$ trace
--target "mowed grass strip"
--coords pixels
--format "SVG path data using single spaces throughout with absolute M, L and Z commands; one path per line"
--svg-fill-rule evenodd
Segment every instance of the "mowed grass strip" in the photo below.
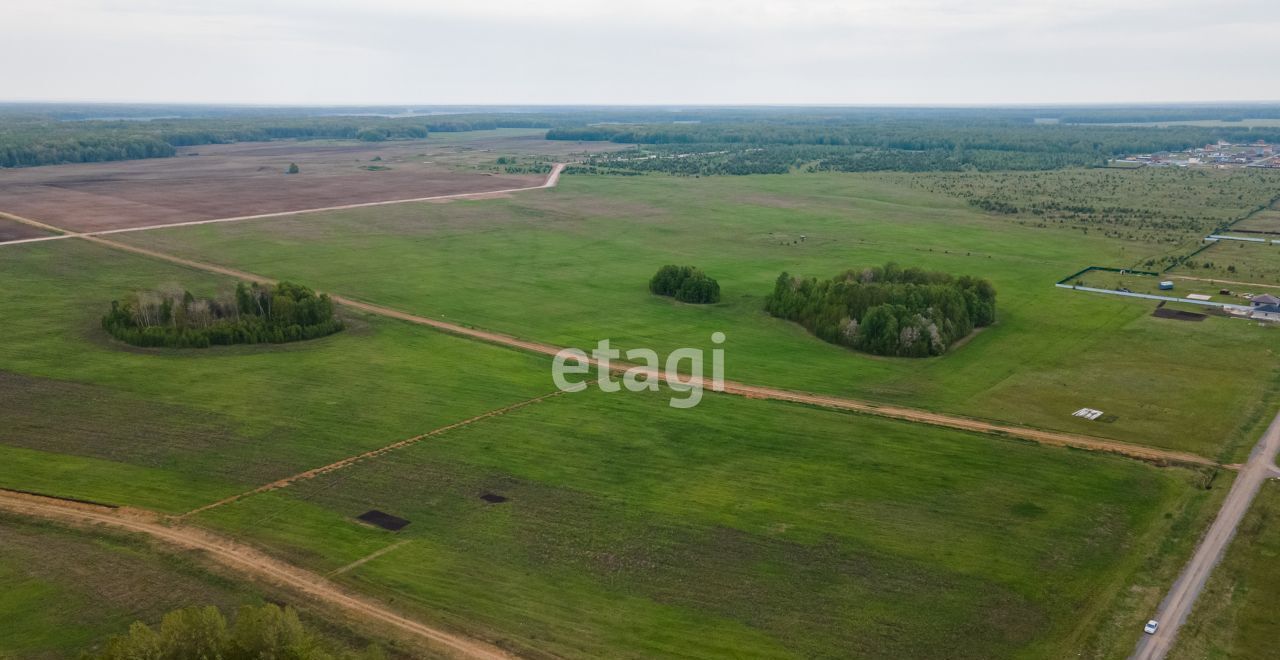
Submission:
M 1111 627 L 1115 600 L 1138 595 L 1138 609 L 1153 607 L 1161 591 L 1146 584 L 1172 575 L 1211 507 L 1203 472 L 1156 468 L 1125 460 L 781 403 L 712 395 L 692 411 L 671 410 L 660 395 L 605 394 L 594 390 L 512 412 L 341 471 L 201 514 L 195 521 L 250 538 L 314 570 L 331 572 L 404 538 L 414 542 L 342 574 L 338 579 L 416 611 L 425 619 L 509 644 L 518 651 L 582 657 L 648 657 L 653 655 L 807 657 L 1060 657 L 1082 651 L 1109 653 L 1132 642 L 1124 630 Z M 406 519 L 411 524 L 395 534 L 357 523 L 353 518 L 372 508 Z M 490 504 L 482 495 L 499 495 L 507 501 Z
M 1186 328 L 1150 317 L 1151 304 L 1075 294 L 1051 284 L 1087 264 L 1134 262 L 1144 243 L 1026 226 L 974 211 L 957 199 L 916 189 L 903 177 L 847 175 L 695 178 L 568 177 L 558 188 L 500 200 L 401 206 L 254 223 L 145 232 L 121 240 L 292 280 L 406 311 L 560 345 L 589 347 L 605 337 L 621 348 L 648 347 L 663 353 L 685 346 L 711 348 L 710 334 L 725 331 L 729 377 L 734 380 L 867 399 L 1123 440 L 1233 459 L 1248 445 L 1241 429 L 1263 404 L 1263 384 L 1280 376 L 1280 361 L 1256 358 L 1268 348 L 1271 337 L 1255 327 L 1218 320 Z M 999 322 L 947 356 L 931 359 L 892 359 L 867 356 L 824 343 L 797 326 L 766 316 L 762 303 L 780 272 L 821 277 L 888 261 L 992 279 L 999 292 Z M 650 295 L 645 285 L 659 265 L 696 264 L 721 282 L 723 302 L 691 307 Z M 1070 416 L 1082 406 L 1105 410 L 1115 421 L 1104 425 Z
M 400 322 L 349 313 L 347 331 L 323 339 L 295 344 L 184 350 L 137 350 L 109 340 L 98 323 L 113 298 L 173 282 L 205 296 L 234 282 L 70 239 L 54 243 L 10 247 L 0 252 L 0 309 L 4 310 L 5 341 L 0 346 L 0 390 L 6 393 L 0 436 L 0 486 L 178 512 L 287 476 L 546 393 L 551 386 L 548 359 L 457 338 Z

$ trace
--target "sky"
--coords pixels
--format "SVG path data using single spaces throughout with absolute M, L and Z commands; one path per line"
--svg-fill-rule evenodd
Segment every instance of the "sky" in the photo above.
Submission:
M 934 105 L 1171 102 L 1280 100 L 1280 0 L 515 0 L 1 0 L 0 5 L 0 100 L 284 104 L 767 104 Z

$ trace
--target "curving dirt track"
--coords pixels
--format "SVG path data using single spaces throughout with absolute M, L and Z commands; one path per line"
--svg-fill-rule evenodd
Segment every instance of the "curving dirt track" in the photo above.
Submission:
M 19 514 L 79 526 L 102 525 L 127 532 L 140 533 L 171 546 L 196 551 L 236 572 L 269 582 L 352 615 L 388 626 L 440 653 L 458 657 L 492 659 L 502 659 L 514 657 L 495 646 L 438 629 L 407 618 L 367 598 L 353 594 L 321 576 L 268 556 L 250 547 L 202 530 L 180 525 L 165 525 L 156 515 L 133 509 L 116 509 L 0 490 L 0 508 Z

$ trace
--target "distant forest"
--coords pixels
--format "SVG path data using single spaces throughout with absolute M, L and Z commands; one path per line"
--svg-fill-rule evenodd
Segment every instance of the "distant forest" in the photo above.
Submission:
M 766 302 L 766 311 L 776 317 L 797 322 L 825 341 L 878 355 L 909 357 L 923 357 L 943 354 L 957 341 L 969 335 L 976 328 L 994 324 L 996 291 L 989 281 L 967 276 L 955 277 L 947 273 L 926 271 L 918 268 L 904 268 L 890 262 L 886 266 L 847 271 L 829 280 L 801 279 L 782 272 Z
M 374 142 L 396 139 L 423 139 L 433 132 L 450 132 L 505 128 L 544 128 L 550 125 L 547 121 L 527 118 L 479 115 L 452 117 L 405 117 L 401 118 L 332 116 L 302 117 L 281 116 L 198 118 L 160 118 L 144 120 L 60 120 L 41 115 L 6 115 L 0 112 L 0 167 L 17 167 L 67 163 L 98 162 L 175 156 L 177 147 L 284 139 L 350 139 Z
M 142 347 L 201 348 L 217 345 L 290 342 L 316 338 L 335 333 L 343 328 L 342 322 L 334 316 L 334 306 L 329 297 L 297 284 L 282 282 L 273 287 L 241 282 L 233 292 L 213 299 L 197 299 L 189 291 L 175 290 L 136 292 L 123 301 L 112 301 L 110 310 L 102 319 L 102 327 L 114 337 L 129 344 Z
M 1280 105 L 1259 104 L 1110 107 L 907 108 L 640 107 L 636 108 L 428 106 L 398 107 L 281 108 L 152 105 L 0 104 L 0 168 L 173 156 L 178 147 L 231 142 L 282 139 L 420 139 L 431 133 L 506 128 L 545 128 L 549 139 L 611 142 L 644 145 L 644 151 L 596 156 L 573 171 L 618 174 L 658 172 L 688 175 L 778 173 L 790 171 L 880 171 L 1040 170 L 1099 165 L 1120 154 L 1187 148 L 1219 140 L 1280 142 L 1280 127 L 1218 126 L 1113 126 L 1101 124 L 1166 121 L 1280 119 Z
M 643 150 L 595 155 L 586 167 L 599 173 L 660 172 L 689 175 L 785 173 L 792 170 L 857 172 L 876 171 L 1048 170 L 1069 167 L 1105 166 L 1110 159 L 1127 154 L 1183 149 L 1224 139 L 1233 142 L 1280 142 L 1280 127 L 1172 127 L 1108 126 L 979 119 L 894 119 L 837 122 L 604 125 L 553 128 L 547 134 L 548 139 L 605 141 L 643 145 Z

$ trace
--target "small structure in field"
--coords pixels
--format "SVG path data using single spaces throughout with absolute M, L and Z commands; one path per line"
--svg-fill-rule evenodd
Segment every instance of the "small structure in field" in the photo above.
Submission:
M 1103 411 L 1087 408 L 1083 408 L 1073 413 L 1073 416 L 1083 418 L 1092 421 L 1096 420 L 1104 414 Z
M 1158 286 L 1160 290 L 1172 290 L 1174 287 L 1174 283 L 1171 281 L 1161 281 Z

